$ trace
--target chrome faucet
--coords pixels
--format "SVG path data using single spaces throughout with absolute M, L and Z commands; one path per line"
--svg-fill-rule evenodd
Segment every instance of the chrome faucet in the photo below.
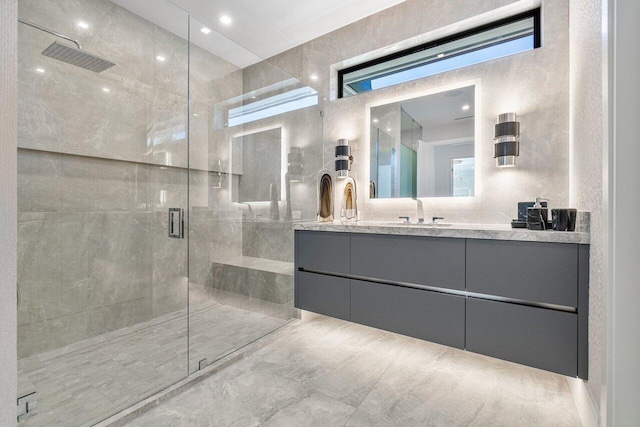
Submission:
M 417 218 L 418 216 L 417 222 L 420 223 L 424 223 L 424 214 L 423 205 L 422 201 L 416 198 L 413 198 L 413 200 L 417 202 Z
M 250 218 L 254 218 L 253 211 L 252 207 L 250 203 L 242 202 L 237 202 L 239 206 L 240 205 L 245 205 L 248 207 L 248 211 L 249 215 L 247 216 Z

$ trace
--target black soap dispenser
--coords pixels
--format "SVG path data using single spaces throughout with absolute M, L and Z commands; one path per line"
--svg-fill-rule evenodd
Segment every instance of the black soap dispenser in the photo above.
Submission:
M 548 200 L 540 198 L 536 198 L 534 206 L 527 209 L 527 230 L 547 230 L 548 214 L 548 209 L 541 204 L 546 201 L 548 205 Z

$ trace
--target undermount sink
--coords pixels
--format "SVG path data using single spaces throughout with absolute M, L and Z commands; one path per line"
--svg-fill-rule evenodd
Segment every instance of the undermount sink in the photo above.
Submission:
M 387 225 L 400 225 L 409 226 L 430 227 L 448 227 L 452 225 L 453 224 L 447 223 L 440 223 L 424 222 L 426 223 L 410 222 L 397 221 L 395 222 L 388 222 L 384 224 Z

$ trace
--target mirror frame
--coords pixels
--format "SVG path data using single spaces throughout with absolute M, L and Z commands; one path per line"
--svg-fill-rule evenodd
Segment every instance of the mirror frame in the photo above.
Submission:
M 474 79 L 456 83 L 407 94 L 395 97 L 382 99 L 377 101 L 366 104 L 365 109 L 365 175 L 366 185 L 360 184 L 361 188 L 369 189 L 369 179 L 371 172 L 371 108 L 377 107 L 453 90 L 464 87 L 475 86 L 474 103 L 475 116 L 474 121 L 474 157 L 476 160 L 476 167 L 474 171 L 474 196 L 466 197 L 418 197 L 418 199 L 431 201 L 438 200 L 448 201 L 457 200 L 476 200 L 480 195 L 480 176 L 479 171 L 482 160 L 480 153 L 479 145 L 483 140 L 481 129 L 481 119 L 482 115 L 481 104 L 481 79 Z M 395 201 L 402 201 L 413 200 L 410 198 L 397 197 L 387 198 L 370 198 L 369 191 L 365 191 L 365 201 L 368 203 L 387 203 Z
M 288 145 L 286 137 L 285 127 L 281 124 L 253 129 L 248 131 L 244 131 L 236 133 L 230 136 L 229 143 L 229 168 L 230 176 L 234 176 L 233 169 L 233 142 L 234 138 L 242 137 L 273 130 L 280 129 L 281 145 L 281 153 L 280 190 L 280 196 L 279 201 L 286 201 L 286 183 L 287 161 Z M 232 203 L 239 203 L 233 200 L 233 179 L 229 179 L 229 202 Z M 267 205 L 271 202 L 267 200 L 268 201 L 255 201 L 241 202 L 244 203 L 251 203 L 260 206 L 260 204 Z

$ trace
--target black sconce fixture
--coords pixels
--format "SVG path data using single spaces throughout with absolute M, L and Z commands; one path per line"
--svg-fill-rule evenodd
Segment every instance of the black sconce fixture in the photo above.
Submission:
M 519 146 L 520 124 L 516 119 L 516 113 L 506 113 L 498 116 L 497 123 L 495 126 L 495 132 L 494 139 L 496 141 L 494 148 L 494 158 L 496 158 L 496 166 L 501 168 L 504 167 L 515 167 L 516 163 L 516 159 L 519 155 Z
M 351 169 L 351 165 L 353 161 L 353 158 L 351 154 L 351 148 L 349 145 L 349 139 L 339 139 L 338 144 L 335 148 L 335 169 L 339 178 L 344 178 L 348 176 L 348 173 Z

